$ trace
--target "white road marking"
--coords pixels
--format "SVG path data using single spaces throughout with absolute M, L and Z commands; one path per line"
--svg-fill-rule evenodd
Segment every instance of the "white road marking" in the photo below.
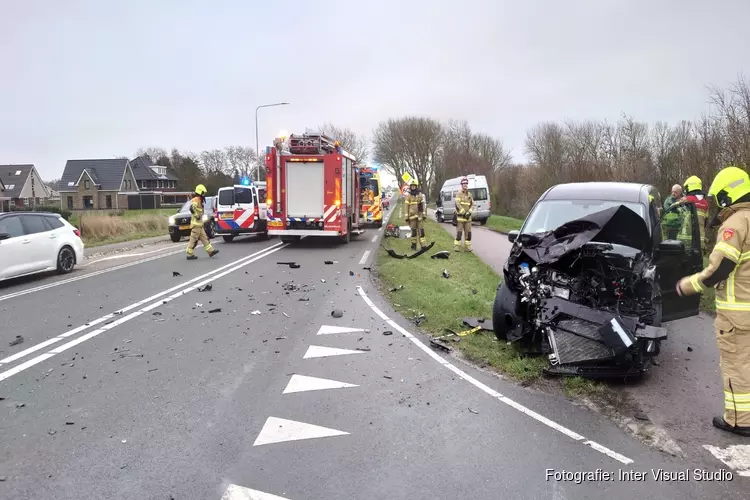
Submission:
M 366 262 L 371 252 L 371 250 L 366 250 L 363 255 L 359 262 L 360 265 L 364 265 Z
M 358 387 L 358 385 L 333 380 L 295 374 L 291 378 L 283 393 L 284 394 L 319 390 L 343 388 Z
M 0 302 L 21 296 L 63 285 L 111 272 L 138 265 L 172 255 L 185 251 L 183 250 L 167 254 L 159 255 L 140 260 L 85 274 L 75 277 L 61 280 L 50 283 L 0 296 Z
M 230 484 L 220 500 L 289 500 L 288 498 L 279 496 L 248 488 L 232 484 Z
M 341 431 L 312 424 L 274 417 L 269 416 L 260 433 L 254 442 L 253 446 L 300 440 L 349 435 L 348 432 Z
M 90 261 L 85 261 L 85 263 L 76 267 L 84 268 L 93 264 L 105 261 L 118 259 L 131 257 L 135 257 L 149 255 L 157 253 L 162 253 L 168 250 L 170 251 L 162 256 L 172 255 L 184 252 L 186 250 L 183 248 L 177 250 L 173 247 L 168 248 L 163 248 L 156 250 L 148 252 L 130 253 L 126 253 L 126 252 L 116 255 L 105 257 Z
M 463 371 L 436 353 L 407 330 L 391 319 L 378 308 L 366 294 L 361 286 L 357 286 L 358 293 L 370 308 L 393 328 L 397 330 L 412 341 L 416 346 L 443 366 L 484 392 L 511 407 L 571 438 L 626 465 L 632 464 L 634 461 L 625 456 L 615 452 L 592 440 L 588 440 L 583 436 L 549 419 L 501 394 Z
M 38 356 L 0 374 L 0 382 L 73 347 L 132 319 L 161 306 L 189 292 L 207 284 L 280 250 L 287 245 L 279 243 L 260 252 L 244 258 L 188 281 L 182 284 L 131 305 L 117 312 L 124 312 L 137 307 L 147 302 L 177 289 L 181 290 L 165 298 L 160 299 L 148 305 L 101 327 L 44 354 Z M 62 340 L 71 335 L 71 331 L 54 338 L 55 342 Z M 111 314 L 96 320 L 97 323 L 116 316 Z M 26 350 L 26 353 L 41 349 L 43 347 L 35 346 Z M 41 343 L 45 347 L 53 343 L 53 338 Z M 185 288 L 184 286 L 207 277 L 209 278 Z M 227 269 L 219 274 L 214 274 L 221 269 Z M 83 330 L 95 322 L 91 322 Z M 77 329 L 81 332 L 81 326 Z
M 303 357 L 303 359 L 308 359 L 313 358 L 335 356 L 341 355 L 356 354 L 362 354 L 364 351 L 353 350 L 312 345 L 308 349 L 306 353 Z
M 374 235 L 371 241 L 373 242 L 373 243 L 377 241 L 378 237 L 377 233 L 376 235 Z
M 317 335 L 325 335 L 332 334 L 347 333 L 362 332 L 365 330 L 358 328 L 354 328 L 337 326 L 329 325 L 323 325 L 318 329 Z
M 750 477 L 750 445 L 731 445 L 726 448 L 722 448 L 711 445 L 703 445 L 703 448 L 707 450 L 716 458 L 725 464 L 730 468 L 734 470 L 741 476 Z

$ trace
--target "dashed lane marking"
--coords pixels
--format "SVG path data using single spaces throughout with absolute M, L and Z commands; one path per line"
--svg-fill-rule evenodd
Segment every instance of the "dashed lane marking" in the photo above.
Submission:
M 326 335 L 333 334 L 348 333 L 363 332 L 366 330 L 358 328 L 345 327 L 330 325 L 323 325 L 318 329 L 317 335 Z
M 349 435 L 347 432 L 306 423 L 275 417 L 268 417 L 268 418 L 255 441 L 253 446 L 257 446 L 292 441 L 311 439 L 336 436 Z
M 346 388 L 358 387 L 358 385 L 339 381 L 314 377 L 295 374 L 293 374 L 288 384 L 283 392 L 283 394 L 320 390 Z
M 377 241 L 378 237 L 377 233 L 376 235 L 374 235 L 371 241 L 373 242 L 373 243 Z
M 366 250 L 363 255 L 359 262 L 359 265 L 364 265 L 366 262 L 371 252 L 371 250 Z
M 284 248 L 287 244 L 277 243 L 262 251 L 224 266 L 186 282 L 182 284 L 121 309 L 118 313 L 123 313 L 127 310 L 134 309 L 145 303 L 179 289 L 179 291 L 164 298 L 160 298 L 156 301 L 127 315 L 120 315 L 119 319 L 108 322 L 100 328 L 85 334 L 50 351 L 18 365 L 0 374 L 0 382 L 29 368 L 115 327 L 163 305 L 187 293 L 276 252 Z M 6 364 L 10 358 L 18 359 L 20 355 L 25 355 L 48 346 L 72 335 L 72 331 L 89 328 L 94 322 L 88 324 L 48 340 L 1 361 Z M 116 314 L 111 314 L 94 321 L 99 323 L 109 318 L 113 318 Z M 226 269 L 222 273 L 215 274 L 222 269 Z M 206 278 L 201 282 L 194 282 Z
M 221 498 L 221 500 L 290 500 L 287 498 L 240 486 L 231 483 Z
M 436 353 L 407 330 L 391 319 L 378 308 L 366 294 L 361 286 L 357 286 L 358 293 L 369 307 L 382 319 L 412 341 L 416 346 L 443 366 L 492 397 L 547 426 L 579 442 L 626 465 L 632 464 L 633 460 L 581 435 L 514 401 L 491 388 L 463 371 Z
M 336 356 L 341 355 L 358 354 L 362 354 L 363 351 L 328 347 L 312 345 L 308 349 L 306 353 L 303 357 L 303 359 L 307 359 L 314 358 Z

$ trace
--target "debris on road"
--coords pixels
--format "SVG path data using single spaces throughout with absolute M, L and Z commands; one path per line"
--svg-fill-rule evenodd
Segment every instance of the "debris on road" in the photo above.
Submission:
M 692 347 L 688 346 L 687 349 L 688 352 L 692 352 L 693 351 Z
M 404 285 L 399 285 L 399 286 L 391 288 L 389 289 L 391 290 L 388 291 L 393 292 L 404 289 Z
M 437 252 L 431 256 L 431 259 L 449 259 L 450 255 L 450 252 L 446 251 L 441 251 Z
M 339 318 L 343 317 L 343 311 L 339 310 L 340 309 L 336 309 L 331 312 L 331 316 L 335 318 Z
M 211 291 L 212 289 L 212 284 L 210 283 L 198 288 L 197 289 L 198 292 L 204 292 Z
M 331 261 L 328 260 L 324 261 L 324 264 L 327 265 L 332 265 L 336 262 L 335 261 Z
M 25 403 L 16 403 L 16 408 L 22 408 L 26 406 Z
M 427 320 L 427 318 L 425 314 L 419 314 L 412 318 L 411 317 L 411 321 L 415 323 L 416 326 L 420 326 L 421 323 Z
M 279 336 L 275 338 L 277 339 L 275 340 L 283 340 L 289 338 L 285 336 Z
M 222 309 L 220 308 L 216 308 L 208 311 L 208 313 L 218 313 L 222 311 Z
M 50 435 L 55 435 L 56 433 L 56 431 L 54 430 L 49 430 L 48 433 Z
M 172 274 L 173 277 L 178 277 L 182 276 L 181 273 L 177 272 L 178 271 L 173 271 Z
M 286 265 L 290 268 L 295 269 L 302 267 L 300 265 L 293 261 L 291 262 L 277 262 L 278 265 Z
M 392 380 L 393 378 L 394 377 L 387 375 L 382 376 L 387 379 Z
M 151 368 L 153 369 L 149 369 L 148 372 L 153 372 L 158 370 L 158 368 Z
M 158 311 L 156 311 L 151 314 L 154 316 L 162 316 L 162 313 Z
M 476 328 L 478 327 L 483 330 L 494 331 L 494 327 L 491 320 L 487 320 L 483 318 L 463 318 L 462 323 L 472 328 Z
M 122 341 L 124 342 L 122 343 L 131 343 L 132 341 L 128 339 L 126 339 Z
M 204 339 L 203 342 L 204 343 L 209 343 L 207 342 L 212 341 L 215 339 L 211 338 L 206 338 L 208 339 Z
M 469 411 L 474 414 L 479 414 L 479 412 L 471 408 L 468 408 Z
M 251 315 L 260 315 L 261 313 L 261 311 L 257 310 L 255 310 L 251 312 Z
M 372 350 L 369 348 L 363 348 L 357 347 L 356 350 L 359 351 L 368 352 Z
M 382 332 L 383 335 L 388 336 L 393 334 L 393 332 L 389 330 L 385 330 L 387 331 Z
M 310 301 L 309 300 L 309 298 L 307 297 L 301 297 L 297 300 L 304 302 Z
M 133 358 L 137 357 L 142 358 L 144 357 L 144 354 L 131 354 L 121 353 L 119 354 L 120 358 L 133 357 Z
M 321 278 L 321 280 L 319 280 L 323 283 L 326 283 L 326 280 Z
M 641 411 L 636 411 L 633 416 L 637 419 L 640 420 L 644 421 L 648 421 L 650 420 L 647 414 Z
M 350 270 L 349 273 L 350 276 L 354 276 L 355 274 L 354 272 Z
M 65 425 L 75 425 L 75 423 L 71 421 L 67 421 L 66 420 Z
M 23 336 L 19 335 L 17 335 L 15 339 L 9 343 L 9 346 L 15 346 L 23 343 L 25 341 L 24 340 Z
M 445 344 L 443 340 L 437 339 L 430 339 L 429 342 L 431 346 L 438 348 L 446 352 L 451 352 L 453 348 Z
M 364 270 L 371 271 L 371 267 L 370 266 L 366 266 L 362 268 Z
M 450 278 L 450 274 L 447 269 L 444 269 L 442 272 L 442 276 L 445 278 Z
M 286 317 L 289 318 L 289 315 L 285 312 L 281 313 Z

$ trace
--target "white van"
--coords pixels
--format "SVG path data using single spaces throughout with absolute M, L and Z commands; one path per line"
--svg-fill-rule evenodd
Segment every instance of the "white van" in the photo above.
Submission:
M 247 185 L 237 185 L 219 188 L 216 199 L 215 212 L 216 234 L 221 235 L 226 242 L 231 242 L 235 236 L 243 234 L 257 234 L 267 237 L 267 220 L 265 198 L 261 199 L 261 194 L 265 195 L 265 182 L 261 189 L 258 182 Z
M 456 223 L 455 199 L 458 192 L 461 188 L 460 181 L 465 177 L 469 180 L 469 191 L 473 198 L 475 206 L 472 215 L 472 220 L 484 225 L 490 216 L 491 212 L 491 204 L 489 187 L 485 176 L 481 175 L 470 174 L 446 180 L 441 189 L 439 197 L 437 215 L 438 222 L 443 222 L 447 220 L 453 220 L 454 226 Z

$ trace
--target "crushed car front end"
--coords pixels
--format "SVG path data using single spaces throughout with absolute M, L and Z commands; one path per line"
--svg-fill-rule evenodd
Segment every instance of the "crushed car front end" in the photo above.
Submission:
M 504 280 L 498 288 L 493 314 L 493 322 L 498 340 L 518 342 L 526 349 L 546 354 L 550 362 L 546 373 L 561 375 L 577 375 L 595 378 L 628 377 L 645 373 L 659 352 L 659 343 L 667 337 L 666 329 L 661 327 L 661 298 L 650 246 L 650 232 L 644 220 L 627 207 L 620 205 L 577 219 L 545 233 L 519 234 L 504 268 Z

